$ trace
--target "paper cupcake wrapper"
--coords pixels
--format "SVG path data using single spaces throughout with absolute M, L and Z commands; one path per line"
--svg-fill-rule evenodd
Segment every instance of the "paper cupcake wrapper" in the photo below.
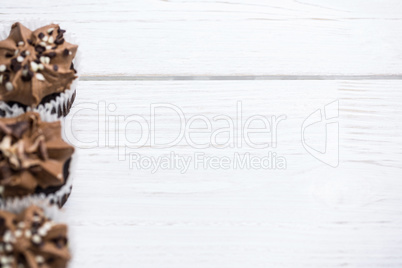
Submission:
M 56 99 L 49 102 L 44 105 L 41 105 L 33 109 L 29 107 L 25 110 L 16 104 L 9 106 L 7 103 L 0 101 L 0 111 L 3 111 L 4 114 L 3 117 L 15 117 L 20 115 L 26 112 L 31 111 L 38 112 L 40 115 L 42 120 L 47 122 L 51 122 L 56 121 L 63 118 L 68 114 L 71 107 L 74 101 L 76 94 L 76 90 L 70 89 L 62 93 Z
M 47 201 L 40 198 L 33 196 L 22 199 L 16 199 L 0 204 L 0 210 L 3 210 L 17 214 L 21 212 L 27 208 L 32 205 L 36 205 L 44 210 L 46 216 L 56 222 L 65 222 L 66 218 L 63 211 L 58 208 L 58 206 L 49 204 Z
M 64 118 L 68 113 L 75 98 L 78 82 L 81 72 L 82 53 L 79 48 L 74 59 L 73 58 L 74 67 L 77 73 L 78 78 L 73 81 L 69 88 L 62 93 L 56 99 L 32 109 L 28 106 L 27 111 L 34 111 L 39 113 L 43 121 L 52 122 Z M 11 106 L 0 100 L 0 111 L 1 117 L 15 117 L 26 112 L 24 109 L 15 104 Z M 21 23 L 28 28 L 32 30 L 51 24 L 51 22 L 43 20 L 22 20 Z M 0 29 L 0 40 L 4 40 L 8 37 L 12 24 L 9 24 Z M 74 34 L 73 34 L 68 31 L 64 34 L 66 40 L 70 43 L 79 45 L 79 42 Z
M 42 201 L 51 205 L 56 204 L 61 204 L 65 195 L 71 194 L 73 183 L 74 178 L 75 166 L 77 160 L 75 153 L 71 158 L 69 169 L 69 175 L 66 183 L 57 191 L 53 193 L 46 195 L 43 193 L 27 195 L 27 196 L 18 197 L 0 198 L 0 207 L 8 204 L 9 203 L 19 202 L 19 200 L 23 201 L 24 200 L 35 200 Z
M 22 199 L 15 199 L 11 201 L 4 203 L 0 204 L 0 210 L 8 211 L 16 214 L 20 213 L 31 205 L 35 205 L 43 209 L 45 213 L 46 217 L 57 223 L 67 224 L 68 228 L 68 247 L 70 251 L 70 254 L 73 260 L 75 254 L 74 250 L 76 247 L 76 242 L 75 238 L 74 233 L 70 227 L 71 220 L 69 218 L 66 214 L 63 209 L 59 209 L 57 205 L 50 205 L 47 201 L 37 197 L 32 196 Z M 71 259 L 68 266 L 69 268 L 71 265 Z

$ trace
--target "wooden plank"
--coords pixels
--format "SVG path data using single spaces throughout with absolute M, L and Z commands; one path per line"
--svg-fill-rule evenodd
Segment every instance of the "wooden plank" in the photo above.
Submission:
M 241 75 L 401 75 L 401 51 L 402 3 L 396 0 L 378 1 L 329 1 L 309 0 L 305 1 L 239 0 L 217 1 L 159 1 L 123 0 L 118 2 L 110 1 L 60 1 L 50 4 L 44 0 L 34 1 L 22 0 L 17 2 L 9 1 L 2 4 L 0 20 L 3 25 L 22 19 L 31 18 L 60 22 L 64 27 L 73 32 L 82 40 L 81 47 L 84 57 L 84 76 L 175 76 L 179 75 L 200 76 L 222 75 L 226 76 Z
M 400 107 L 402 82 L 398 81 L 150 81 L 86 81 L 80 83 L 76 104 L 65 123 L 66 137 L 79 146 L 73 193 L 66 207 L 75 241 L 74 267 L 113 267 L 251 267 L 401 267 L 402 261 L 400 253 L 402 249 L 401 162 L 402 146 L 400 138 L 402 131 Z M 134 140 L 142 131 L 137 124 L 128 125 L 127 130 L 103 129 L 104 118 L 113 119 L 122 116 L 139 115 L 150 121 L 150 104 L 169 104 L 181 110 L 188 121 L 191 116 L 202 115 L 209 119 L 221 114 L 237 119 L 236 104 L 242 103 L 242 116 L 244 120 L 254 115 L 287 115 L 286 119 L 278 124 L 277 148 L 256 149 L 244 143 L 233 148 L 214 148 L 196 149 L 183 139 L 171 148 L 147 145 L 126 152 L 137 153 L 144 157 L 160 157 L 173 152 L 182 156 L 190 156 L 199 151 L 209 156 L 230 157 L 237 152 L 261 156 L 272 150 L 287 159 L 287 170 L 190 168 L 182 174 L 178 169 L 157 170 L 130 168 L 128 160 L 118 160 L 119 150 L 123 146 L 107 147 L 104 141 L 106 131 L 110 137 L 126 132 L 128 138 Z M 325 165 L 305 151 L 301 142 L 301 127 L 305 119 L 315 111 L 339 99 L 339 133 L 340 165 L 336 168 Z M 178 127 L 177 115 L 167 109 L 156 113 L 156 128 L 159 143 L 169 141 L 177 135 Z M 319 127 L 306 132 L 307 138 L 315 145 L 322 144 L 326 128 Z M 209 143 L 210 135 L 201 134 L 193 136 L 194 141 Z M 253 136 L 254 142 L 263 142 L 268 139 L 266 134 Z M 81 143 L 99 140 L 99 147 L 91 148 L 90 144 Z M 213 121 L 212 131 L 224 126 Z M 103 104 L 112 109 L 103 112 Z M 194 128 L 202 128 L 203 124 L 194 124 Z

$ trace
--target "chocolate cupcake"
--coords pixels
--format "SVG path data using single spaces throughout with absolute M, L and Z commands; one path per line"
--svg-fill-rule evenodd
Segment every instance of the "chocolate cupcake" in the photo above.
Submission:
M 21 209 L 17 213 L 0 209 L 0 267 L 18 268 L 23 267 L 28 268 L 37 268 L 41 267 L 56 268 L 66 268 L 71 257 L 68 245 L 68 240 L 67 233 L 68 229 L 67 225 L 55 222 L 46 215 L 46 211 L 42 208 L 32 204 L 31 206 Z
M 43 122 L 38 113 L 28 112 L 14 118 L 4 118 L 0 119 L 0 195 L 2 199 L 6 201 L 11 198 L 19 198 L 34 195 L 40 195 L 47 199 L 53 203 L 57 203 L 61 208 L 67 200 L 72 188 L 72 181 L 69 175 L 69 171 L 70 163 L 74 148 L 63 140 L 61 136 L 61 126 L 60 121 L 52 122 Z
M 32 31 L 18 22 L 11 26 L 11 30 L 8 37 L 4 40 L 0 42 L 0 116 L 8 117 L 17 115 L 27 111 L 36 111 L 45 116 L 61 117 L 67 115 L 75 98 L 75 86 L 73 82 L 77 77 L 74 65 L 74 60 L 78 46 L 68 43 L 64 38 L 65 29 L 63 30 L 56 24 L 51 24 Z

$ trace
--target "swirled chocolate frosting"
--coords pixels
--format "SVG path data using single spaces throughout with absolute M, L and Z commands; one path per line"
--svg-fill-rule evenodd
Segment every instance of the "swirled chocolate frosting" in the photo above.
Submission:
M 0 210 L 0 266 L 11 268 L 38 268 L 42 267 L 55 268 L 63 268 L 67 266 L 70 256 L 67 244 L 67 226 L 64 224 L 58 224 L 47 218 L 42 209 L 36 206 L 31 206 L 17 215 L 6 211 Z
M 64 178 L 63 169 L 65 162 L 70 159 L 74 151 L 73 147 L 62 140 L 61 133 L 61 125 L 59 121 L 50 123 L 41 121 L 39 114 L 33 112 L 29 112 L 14 118 L 4 118 L 0 119 L 0 192 L 4 198 L 11 197 L 22 196 L 34 193 L 36 191 L 50 187 L 64 185 L 66 178 Z
M 72 62 L 76 54 L 78 46 L 66 42 L 63 35 L 65 30 L 60 29 L 59 25 L 53 24 L 32 31 L 18 22 L 12 25 L 8 38 L 0 42 L 0 100 L 7 102 L 16 102 L 27 106 L 34 107 L 38 106 L 43 98 L 52 94 L 63 92 L 70 87 L 72 81 L 76 78 L 74 66 Z

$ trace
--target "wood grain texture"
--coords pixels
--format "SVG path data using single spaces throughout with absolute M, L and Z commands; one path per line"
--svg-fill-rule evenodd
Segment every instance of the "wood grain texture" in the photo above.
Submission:
M 113 1 L 77 0 L 51 2 L 44 0 L 35 1 L 19 0 L 3 2 L 0 11 L 0 22 L 4 25 L 20 19 L 32 18 L 58 22 L 77 35 L 81 42 L 81 48 L 85 57 L 83 67 L 85 76 L 174 76 L 181 75 L 200 76 L 223 75 L 227 76 L 244 75 L 401 75 L 402 5 L 399 0 L 339 1 L 322 0 L 282 1 L 265 0 L 190 1 L 130 0 Z
M 64 126 L 71 124 L 75 140 L 69 140 L 79 146 L 73 194 L 66 206 L 75 240 L 75 256 L 72 267 L 134 267 L 339 267 L 398 267 L 402 266 L 401 197 L 402 183 L 400 179 L 402 150 L 400 138 L 402 133 L 400 108 L 402 83 L 398 81 L 175 81 L 168 82 L 126 81 L 92 82 L 80 82 L 78 99 Z M 154 173 L 149 169 L 130 169 L 128 161 L 118 161 L 119 147 L 107 148 L 100 139 L 100 147 L 87 148 L 81 143 L 104 138 L 105 130 L 113 137 L 114 129 L 100 130 L 99 111 L 84 108 L 115 104 L 116 109 L 105 114 L 110 117 L 117 116 L 141 115 L 148 121 L 151 103 L 168 103 L 180 108 L 187 119 L 198 114 L 211 118 L 221 113 L 236 118 L 236 103 L 241 100 L 244 118 L 256 114 L 267 116 L 284 114 L 288 117 L 278 127 L 278 143 L 275 149 L 256 149 L 244 145 L 240 148 L 218 148 L 194 149 L 185 140 L 170 148 L 146 146 L 127 151 L 157 157 L 173 152 L 190 157 L 196 150 L 211 156 L 230 156 L 235 152 L 248 152 L 258 157 L 271 150 L 287 158 L 287 170 L 231 170 L 191 168 L 183 174 L 174 169 L 160 170 Z M 307 153 L 301 145 L 300 132 L 302 123 L 312 112 L 335 100 L 339 100 L 340 146 L 340 164 L 338 168 L 326 166 Z M 176 114 L 167 111 L 157 113 L 158 141 L 168 141 L 177 134 Z M 136 138 L 141 132 L 137 124 L 127 127 L 127 136 Z M 310 139 L 322 141 L 322 128 L 308 133 Z M 196 141 L 208 141 L 208 136 L 194 136 Z M 254 141 L 263 141 L 265 136 L 256 136 Z M 214 123 L 213 130 L 222 126 Z M 71 135 L 65 127 L 66 136 Z
M 101 0 L 39 1 L 18 0 L 3 2 L 0 7 L 0 23 L 4 27 L 17 20 L 32 18 L 58 22 L 81 40 L 84 81 L 80 81 L 75 105 L 64 124 L 65 138 L 77 147 L 77 164 L 73 169 L 74 189 L 65 209 L 69 219 L 74 251 L 72 267 L 153 267 L 242 267 L 344 267 L 402 267 L 402 199 L 401 162 L 402 150 L 401 101 L 402 33 L 402 5 L 400 1 L 263 0 L 162 0 Z M 150 105 L 168 104 L 182 112 L 187 122 L 194 116 L 201 115 L 212 121 L 211 132 L 226 126 L 223 121 L 213 121 L 219 114 L 237 120 L 239 102 L 244 120 L 252 116 L 287 116 L 278 126 L 276 147 L 257 149 L 245 143 L 225 147 L 212 142 L 208 133 L 193 134 L 190 139 L 199 144 L 206 144 L 206 148 L 196 149 L 184 138 L 170 148 L 145 142 L 143 146 L 124 150 L 127 139 L 134 141 L 150 133 L 137 123 L 124 124 L 124 119 L 134 115 L 150 124 Z M 204 153 L 206 157 L 233 157 L 237 153 L 263 158 L 270 151 L 286 159 L 286 169 L 216 169 L 191 166 L 184 172 L 175 168 L 153 170 L 130 167 L 129 154 L 136 153 L 149 159 L 168 156 L 172 153 L 191 158 L 196 153 Z M 339 166 L 335 168 L 325 165 L 306 151 L 301 140 L 303 122 L 313 113 L 334 102 L 339 101 L 339 115 L 335 120 L 339 125 Z M 155 139 L 160 143 L 171 141 L 177 136 L 180 126 L 177 113 L 171 109 L 160 109 L 156 115 Z M 306 144 L 325 151 L 326 128 L 322 124 L 305 132 Z M 224 81 L 129 81 L 134 79 L 184 80 L 190 78 L 228 80 Z M 270 134 L 264 133 L 251 136 L 256 143 L 270 142 Z M 234 81 L 248 78 L 279 79 L 263 81 Z M 365 80 L 392 77 L 400 80 Z M 304 79 L 304 81 L 280 81 L 280 79 Z M 225 142 L 225 134 L 216 141 Z M 202 128 L 203 124 L 195 122 L 195 127 Z

